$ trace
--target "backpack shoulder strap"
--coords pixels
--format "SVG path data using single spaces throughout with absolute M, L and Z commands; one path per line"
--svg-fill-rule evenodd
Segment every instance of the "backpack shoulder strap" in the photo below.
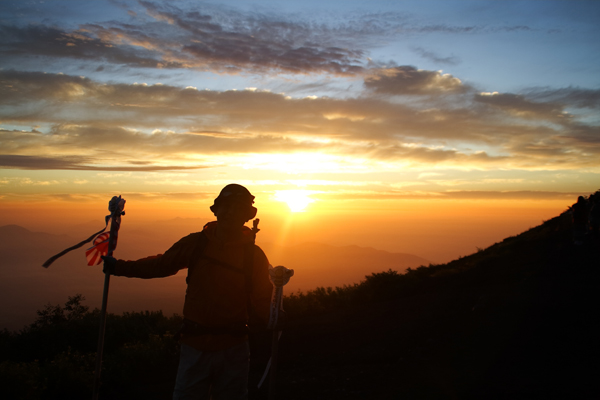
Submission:
M 252 281 L 253 273 L 254 255 L 254 251 L 255 245 L 253 241 L 252 243 L 245 246 L 244 251 L 244 259 L 243 264 L 245 280 L 245 287 L 246 287 L 248 314 L 251 310 L 251 303 Z
M 199 236 L 198 241 L 193 251 L 188 264 L 188 275 L 186 278 L 186 284 L 189 282 L 190 267 L 196 263 L 198 259 L 202 257 L 205 250 L 208 244 L 209 240 L 204 231 L 200 231 L 198 235 Z

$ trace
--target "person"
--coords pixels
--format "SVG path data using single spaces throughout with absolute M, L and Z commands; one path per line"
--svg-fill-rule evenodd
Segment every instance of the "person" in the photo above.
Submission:
M 173 400 L 194 399 L 247 399 L 248 393 L 249 353 L 248 334 L 249 327 L 266 327 L 270 317 L 270 306 L 273 287 L 269 277 L 269 262 L 265 254 L 254 242 L 257 230 L 257 219 L 252 230 L 244 224 L 255 217 L 258 210 L 253 206 L 255 197 L 243 186 L 231 183 L 223 188 L 210 208 L 217 220 L 206 224 L 201 232 L 193 233 L 179 240 L 163 254 L 134 261 L 117 260 L 111 257 L 104 257 L 106 272 L 117 276 L 147 278 L 165 277 L 176 274 L 179 270 L 188 268 L 187 288 L 183 310 L 184 321 L 180 334 L 180 359 L 173 396 Z

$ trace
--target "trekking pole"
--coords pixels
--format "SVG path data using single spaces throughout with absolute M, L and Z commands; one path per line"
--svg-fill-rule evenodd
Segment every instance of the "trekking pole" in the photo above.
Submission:
M 97 400 L 99 395 L 100 381 L 104 343 L 109 285 L 110 281 L 110 273 L 106 270 L 105 275 L 99 332 L 96 363 L 93 390 L 93 400 Z M 111 211 L 111 223 L 109 241 L 107 256 L 111 257 L 116 246 L 121 217 L 125 213 L 123 209 L 126 201 L 120 197 L 114 196 L 109 203 L 109 211 Z
M 281 266 L 269 269 L 270 279 L 274 287 L 272 294 L 270 318 L 268 328 L 273 329 L 271 348 L 271 357 L 261 380 L 258 385 L 259 389 L 262 384 L 270 368 L 268 399 L 270 400 L 274 399 L 276 388 L 277 362 L 278 360 L 278 344 L 282 331 L 276 329 L 280 315 L 280 311 L 283 311 L 282 303 L 283 297 L 283 286 L 288 283 L 290 278 L 294 275 L 294 271 Z
M 274 330 L 272 335 L 271 354 L 271 362 L 269 379 L 269 383 L 268 400 L 272 400 L 275 398 L 276 388 L 276 376 L 278 357 L 278 345 L 279 339 L 281 335 L 281 331 Z

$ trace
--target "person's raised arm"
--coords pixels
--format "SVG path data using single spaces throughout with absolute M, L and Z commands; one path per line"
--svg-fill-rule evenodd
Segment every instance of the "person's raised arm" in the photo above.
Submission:
M 105 270 L 116 276 L 134 277 L 146 279 L 170 276 L 176 274 L 180 269 L 188 268 L 195 250 L 203 238 L 199 235 L 205 235 L 201 232 L 191 234 L 181 239 L 177 242 L 163 254 L 144 258 L 134 261 L 118 260 L 105 258 Z

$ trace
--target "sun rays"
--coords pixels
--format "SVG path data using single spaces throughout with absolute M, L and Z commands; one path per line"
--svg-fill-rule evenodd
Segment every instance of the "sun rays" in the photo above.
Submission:
M 303 212 L 307 210 L 308 205 L 315 201 L 310 196 L 313 192 L 306 190 L 279 190 L 275 192 L 275 200 L 286 203 L 289 208 L 291 212 Z

